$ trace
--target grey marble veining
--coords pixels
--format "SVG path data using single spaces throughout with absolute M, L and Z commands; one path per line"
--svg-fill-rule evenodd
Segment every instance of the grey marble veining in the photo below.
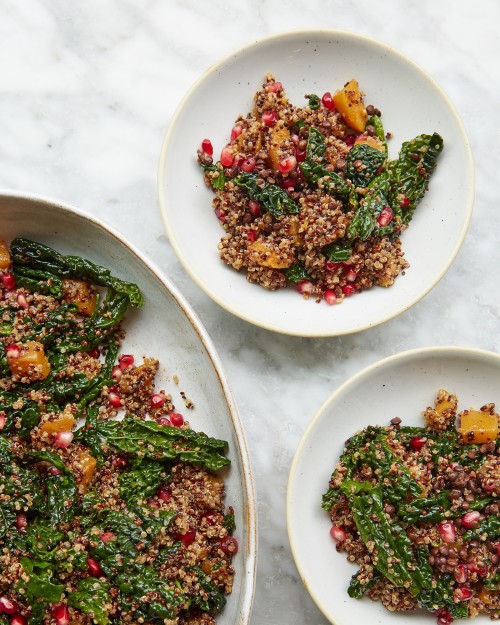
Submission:
M 309 598 L 293 564 L 286 536 L 285 496 L 288 471 L 296 446 L 310 418 L 339 383 L 370 363 L 401 350 L 436 344 L 456 344 L 500 351 L 500 294 L 499 281 L 500 207 L 497 182 L 500 165 L 500 46 L 498 35 L 500 4 L 495 0 L 474 3 L 464 0 L 308 0 L 211 0 L 119 0 L 76 2 L 57 0 L 0 0 L 0 186 L 40 193 L 72 203 L 112 224 L 160 266 L 185 294 L 213 338 L 234 391 L 246 432 L 256 479 L 259 519 L 259 565 L 252 623 L 256 625 L 323 624 L 325 620 Z M 425 68 L 449 94 L 466 126 L 474 153 L 477 177 L 476 206 L 468 236 L 454 265 L 434 290 L 408 312 L 379 327 L 357 335 L 334 339 L 301 339 L 271 334 L 232 317 L 209 299 L 184 272 L 165 237 L 156 198 L 156 166 L 165 129 L 181 97 L 200 73 L 224 54 L 265 34 L 304 27 L 320 27 L 359 31 L 394 46 Z

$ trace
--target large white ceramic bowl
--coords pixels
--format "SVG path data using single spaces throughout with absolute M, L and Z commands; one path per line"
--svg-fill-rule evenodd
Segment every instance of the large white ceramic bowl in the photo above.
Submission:
M 458 347 L 437 347 L 404 352 L 380 361 L 358 373 L 336 390 L 318 412 L 306 430 L 296 452 L 290 473 L 287 495 L 287 521 L 289 538 L 295 562 L 301 577 L 309 592 L 325 616 L 335 625 L 348 625 L 352 623 L 365 623 L 385 625 L 433 625 L 435 618 L 427 612 L 405 613 L 390 613 L 379 603 L 366 598 L 360 600 L 352 599 L 346 594 L 350 579 L 358 567 L 346 561 L 345 554 L 337 553 L 334 542 L 329 535 L 331 524 L 329 516 L 321 507 L 321 500 L 346 440 L 355 432 L 369 425 L 388 425 L 391 418 L 400 417 L 405 425 L 423 425 L 422 412 L 428 405 L 432 405 L 438 389 L 443 388 L 458 395 L 460 409 L 478 408 L 489 402 L 500 404 L 500 356 L 494 353 Z M 486 617 L 477 617 L 475 623 L 486 622 Z
M 236 572 L 234 589 L 223 612 L 217 620 L 220 625 L 247 625 L 250 616 L 253 593 L 256 561 L 256 508 L 248 453 L 239 416 L 219 360 L 211 341 L 197 317 L 173 284 L 162 276 L 159 270 L 112 228 L 73 207 L 41 197 L 0 190 L 0 238 L 7 240 L 20 236 L 42 242 L 62 252 L 84 256 L 111 269 L 118 276 L 138 284 L 145 298 L 145 305 L 141 310 L 130 309 L 125 322 L 126 335 L 124 350 L 138 357 L 147 355 L 157 357 L 161 364 L 158 381 L 162 388 L 171 393 L 177 406 L 188 418 L 193 428 L 229 442 L 230 468 L 224 476 L 226 487 L 226 503 L 235 507 L 237 529 L 236 534 L 240 548 L 233 562 Z M 186 414 L 180 394 L 181 389 L 194 401 L 195 409 Z M 172 380 L 175 373 L 179 379 L 178 387 Z
M 180 260 L 193 279 L 221 306 L 245 320 L 273 331 L 302 336 L 331 336 L 351 333 L 377 325 L 403 312 L 422 298 L 442 277 L 454 259 L 466 234 L 473 203 L 474 177 L 471 151 L 462 125 L 451 103 L 433 80 L 410 60 L 386 45 L 356 34 L 334 31 L 315 30 L 283 33 L 259 40 L 235 52 L 208 69 L 187 93 L 170 123 L 161 152 L 158 181 L 160 205 L 169 239 Z M 291 101 L 299 105 L 305 105 L 304 93 L 333 91 L 355 76 L 366 94 L 365 101 L 381 108 L 385 127 L 395 135 L 390 144 L 391 157 L 396 156 L 403 141 L 422 133 L 437 131 L 444 137 L 445 147 L 431 181 L 430 190 L 418 208 L 410 228 L 403 236 L 403 246 L 411 267 L 388 289 L 378 287 L 346 300 L 338 307 L 306 302 L 292 289 L 270 292 L 246 281 L 245 276 L 228 267 L 219 259 L 217 245 L 224 232 L 210 207 L 213 194 L 204 184 L 201 171 L 196 161 L 196 151 L 205 136 L 212 140 L 216 159 L 227 142 L 235 118 L 252 110 L 254 94 L 270 70 L 282 82 Z

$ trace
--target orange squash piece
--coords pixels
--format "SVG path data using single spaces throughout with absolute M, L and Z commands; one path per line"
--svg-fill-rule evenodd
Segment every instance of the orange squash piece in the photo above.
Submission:
M 65 300 L 76 305 L 80 314 L 90 317 L 95 311 L 97 307 L 97 295 L 87 282 L 73 279 L 63 279 L 63 294 Z
M 82 492 L 86 492 L 92 480 L 95 470 L 97 464 L 96 459 L 89 454 L 83 449 L 78 449 L 75 453 L 79 470 L 76 476 L 77 481 Z
M 21 349 L 19 355 L 7 349 L 7 359 L 11 373 L 19 376 L 27 377 L 30 382 L 41 380 L 46 378 L 50 372 L 50 364 L 44 350 L 43 344 L 35 341 L 28 341 L 17 346 Z
M 495 591 L 487 589 L 483 586 L 477 595 L 480 600 L 486 605 L 491 606 L 496 608 L 500 608 L 500 591 Z
M 281 160 L 287 155 L 286 144 L 290 139 L 290 131 L 284 126 L 278 124 L 270 129 L 269 161 L 272 168 L 276 171 Z
M 251 256 L 255 263 L 261 266 L 276 269 L 281 269 L 289 267 L 294 261 L 293 256 L 284 256 L 280 255 L 277 249 L 271 244 L 265 241 L 258 240 L 251 244 L 248 249 L 251 253 Z
M 357 137 L 355 141 L 355 145 L 360 144 L 364 144 L 368 145 L 373 148 L 383 152 L 385 151 L 385 147 L 381 140 L 376 137 L 363 134 Z
M 72 416 L 64 413 L 59 414 L 55 420 L 50 421 L 46 421 L 41 425 L 40 429 L 45 432 L 50 433 L 57 433 L 65 431 L 71 431 L 75 427 L 76 421 Z
M 345 84 L 343 89 L 337 91 L 333 96 L 333 100 L 338 111 L 343 118 L 345 123 L 352 128 L 360 132 L 364 131 L 368 117 L 363 101 L 358 82 L 354 79 Z
M 479 443 L 477 444 L 487 443 L 496 440 L 498 436 L 499 424 L 499 415 L 488 412 L 471 409 L 460 414 L 460 432 L 464 443 Z
M 5 270 L 9 268 L 11 263 L 11 259 L 9 250 L 7 245 L 4 241 L 0 241 L 0 270 Z

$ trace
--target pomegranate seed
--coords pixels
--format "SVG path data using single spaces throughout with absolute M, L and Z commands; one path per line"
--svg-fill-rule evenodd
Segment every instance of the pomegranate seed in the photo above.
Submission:
M 305 295 L 309 295 L 312 293 L 313 289 L 313 285 L 310 281 L 306 280 L 302 280 L 297 283 L 296 288 L 296 289 L 300 294 Z
M 16 300 L 19 306 L 24 309 L 28 309 L 29 307 L 25 294 L 21 291 L 19 292 L 18 292 Z
M 281 173 L 285 174 L 290 172 L 294 170 L 297 165 L 297 160 L 295 156 L 289 156 L 279 161 L 278 168 Z
M 330 261 L 326 261 L 326 269 L 330 271 L 332 271 L 340 267 L 343 267 L 343 263 L 337 263 Z
M 122 407 L 122 403 L 121 396 L 118 392 L 114 391 L 111 391 L 108 396 L 108 400 L 111 406 L 115 408 L 120 408 Z
M 407 196 L 403 196 L 399 203 L 401 207 L 405 208 L 409 206 L 410 202 L 410 200 Z
M 234 156 L 229 145 L 222 149 L 220 160 L 221 164 L 225 167 L 229 167 L 233 165 L 234 161 Z
M 214 212 L 219 221 L 221 221 L 223 224 L 226 220 L 226 214 L 218 207 L 214 209 Z
M 63 474 L 61 473 L 63 472 L 59 469 L 53 466 L 51 466 L 47 469 L 47 473 L 50 475 L 54 475 L 54 476 Z
M 10 345 L 6 347 L 6 355 L 9 360 L 12 359 L 18 358 L 21 354 L 21 350 L 17 345 L 13 344 Z
M 483 577 L 487 575 L 488 571 L 488 566 L 483 562 L 482 562 L 478 564 L 472 562 L 467 564 L 467 567 L 469 571 L 475 573 L 481 577 Z
M 453 523 L 454 522 L 444 521 L 438 525 L 438 529 L 443 542 L 450 543 L 455 542 L 456 538 L 456 529 Z
M 51 611 L 57 625 L 69 625 L 69 613 L 68 606 L 64 604 L 60 604 L 53 606 Z
M 73 440 L 74 436 L 73 432 L 69 431 L 63 431 L 55 434 L 54 441 L 55 439 L 55 444 L 58 448 L 65 449 L 70 446 Z
M 27 625 L 27 621 L 28 622 L 26 618 L 20 614 L 15 614 L 11 617 L 10 621 L 10 625 Z
M 324 293 L 324 298 L 328 305 L 333 305 L 337 303 L 337 297 L 334 291 L 329 289 L 327 289 Z
M 261 210 L 260 206 L 257 202 L 253 201 L 249 201 L 249 209 L 252 216 L 257 217 L 261 215 Z
M 462 584 L 466 582 L 468 577 L 468 570 L 465 564 L 458 564 L 454 570 L 454 576 L 456 580 L 459 584 Z
M 121 379 L 123 372 L 120 366 L 119 365 L 115 365 L 117 366 L 114 366 L 111 373 L 111 377 L 117 381 L 117 382 Z
M 159 425 L 166 426 L 171 426 L 172 424 L 169 418 L 165 416 L 163 416 L 156 419 L 156 421 Z
M 5 272 L 1 277 L 2 283 L 5 288 L 6 289 L 10 290 L 14 289 L 16 284 L 14 275 L 13 274 L 9 272 Z
M 296 161 L 299 163 L 302 162 L 304 162 L 306 158 L 306 151 L 299 148 L 297 148 L 295 152 Z
M 186 533 L 182 534 L 177 534 L 177 539 L 182 541 L 182 542 L 186 547 L 193 543 L 195 539 L 196 535 L 196 531 L 193 529 L 189 529 Z
M 165 401 L 165 395 L 162 393 L 156 393 L 158 394 L 153 394 L 150 398 L 150 403 L 151 407 L 156 408 L 160 408 L 164 405 Z
M 119 366 L 122 370 L 123 371 L 125 370 L 134 364 L 134 355 L 124 354 L 119 359 Z
M 355 136 L 351 135 L 350 135 L 346 137 L 345 136 L 344 141 L 347 146 L 353 146 L 355 142 Z
M 215 524 L 216 520 L 216 518 L 215 514 L 211 513 L 207 513 L 209 514 L 205 514 L 204 517 L 206 521 L 209 525 L 211 525 Z
M 470 599 L 471 599 L 473 593 L 472 592 L 469 586 L 461 585 L 459 587 L 455 588 L 454 593 L 454 598 L 459 601 L 466 601 Z
M 436 612 L 437 616 L 437 621 L 438 625 L 449 625 L 453 622 L 453 618 L 448 610 L 444 608 L 441 608 Z
M 28 525 L 27 516 L 23 513 L 18 513 L 16 516 L 16 526 L 17 530 L 21 533 L 25 533 Z
M 411 438 L 410 443 L 411 447 L 416 451 L 420 451 L 427 441 L 427 438 L 423 436 L 418 435 Z
M 345 274 L 346 280 L 350 282 L 354 282 L 356 280 L 357 276 L 357 272 L 352 269 L 348 269 Z
M 340 526 L 333 525 L 330 530 L 330 536 L 335 540 L 338 542 L 341 542 L 345 540 L 347 536 L 344 528 Z
M 462 516 L 461 521 L 463 526 L 469 529 L 473 529 L 477 528 L 479 524 L 480 516 L 481 516 L 479 511 L 471 511 L 466 513 Z
M 127 459 L 125 457 L 121 456 L 116 456 L 112 459 L 111 463 L 113 467 L 117 470 L 121 470 L 127 467 L 128 463 Z
M 378 225 L 381 227 L 387 226 L 393 219 L 394 218 L 394 214 L 392 209 L 390 206 L 386 206 L 381 212 L 377 220 Z
M 248 240 L 252 243 L 256 241 L 257 237 L 256 233 L 252 230 L 248 230 L 247 232 L 247 236 Z
M 273 93 L 277 93 L 277 92 L 282 90 L 283 88 L 282 83 L 280 82 L 273 82 L 275 83 L 268 84 L 268 91 Z
M 250 157 L 248 158 L 242 162 L 241 167 L 242 171 L 249 173 L 253 171 L 256 165 L 256 161 L 254 157 Z
M 0 431 L 3 430 L 6 424 L 6 417 L 5 413 L 0 413 Z
M 0 598 L 0 613 L 13 614 L 15 613 L 18 608 L 18 607 L 17 603 L 11 600 L 4 596 Z
M 352 295 L 356 292 L 356 288 L 352 285 L 351 284 L 347 284 L 342 287 L 342 293 L 347 297 L 351 296 Z
M 147 500 L 147 503 L 148 507 L 158 509 L 160 507 L 158 502 L 152 498 L 151 498 Z
M 335 103 L 330 92 L 325 92 L 322 98 L 322 103 L 325 108 L 330 111 L 334 111 L 336 107 Z
M 201 150 L 207 154 L 207 155 L 212 156 L 213 154 L 213 146 L 210 140 L 208 139 L 204 139 L 201 143 Z
M 296 134 L 291 134 L 290 138 L 295 145 L 297 145 L 299 142 L 299 136 Z
M 178 413 L 171 413 L 169 416 L 172 426 L 177 427 L 178 427 L 184 424 L 184 419 L 182 415 Z
M 168 502 L 171 498 L 171 491 L 168 489 L 164 487 L 159 487 L 156 493 L 159 499 L 164 502 Z
M 241 126 L 235 125 L 232 129 L 230 138 L 231 142 L 235 140 L 240 136 L 242 132 L 242 128 Z
M 278 120 L 278 116 L 276 112 L 274 111 L 267 111 L 262 114 L 261 119 L 261 120 L 266 126 L 271 127 L 275 125 Z
M 225 554 L 230 555 L 235 555 L 238 551 L 238 542 L 234 537 L 228 536 L 219 541 L 219 547 Z
M 92 558 L 87 558 L 88 572 L 90 576 L 95 577 L 100 577 L 104 575 L 103 571 L 102 570 L 98 561 Z
M 115 540 L 116 540 L 116 536 L 113 532 L 107 531 L 105 532 L 104 532 L 99 536 L 102 541 L 105 542 L 111 542 Z
M 100 351 L 98 347 L 95 347 L 88 352 L 87 352 L 89 356 L 93 358 L 98 359 L 100 355 Z

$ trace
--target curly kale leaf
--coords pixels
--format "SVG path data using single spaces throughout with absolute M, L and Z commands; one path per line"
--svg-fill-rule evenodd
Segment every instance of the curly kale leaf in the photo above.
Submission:
M 301 171 L 308 182 L 323 189 L 330 194 L 345 197 L 349 195 L 351 188 L 351 184 L 347 181 L 340 177 L 337 173 L 329 171 L 322 163 L 326 152 L 326 145 L 325 138 L 320 131 L 313 127 L 310 127 L 306 150 L 306 159 L 301 165 Z
M 252 200 L 257 202 L 273 216 L 278 217 L 284 214 L 298 214 L 300 211 L 300 205 L 290 198 L 286 191 L 276 184 L 271 184 L 266 182 L 261 185 L 257 184 L 258 177 L 256 174 L 243 172 L 233 180 L 238 187 L 245 189 Z
M 296 283 L 302 280 L 309 280 L 310 276 L 305 268 L 301 263 L 298 262 L 293 264 L 289 267 L 283 270 L 283 272 L 288 280 L 292 282 Z
M 64 590 L 64 586 L 60 584 L 54 584 L 52 581 L 53 571 L 51 562 L 38 561 L 25 557 L 21 557 L 20 562 L 25 572 L 29 577 L 29 581 L 25 581 L 25 579 L 21 577 L 18 585 L 18 589 L 23 589 L 27 598 L 31 602 L 38 600 L 42 600 L 51 603 L 58 603 L 61 599 Z
M 343 262 L 349 260 L 352 252 L 352 247 L 351 243 L 347 242 L 336 242 L 328 245 L 324 247 L 322 251 L 325 256 L 332 262 L 337 263 Z
M 361 143 L 353 146 L 346 160 L 346 178 L 352 182 L 355 187 L 362 188 L 366 188 L 375 177 L 384 163 L 387 157 L 386 153 L 367 144 Z
M 97 285 L 110 288 L 118 294 L 125 296 L 130 303 L 139 307 L 145 302 L 137 285 L 120 279 L 112 275 L 108 269 L 78 256 L 65 256 L 45 245 L 23 238 L 17 238 L 12 241 L 10 248 L 15 271 L 26 267 L 60 277 L 74 277 L 85 280 Z
M 67 601 L 69 605 L 90 616 L 99 625 L 108 625 L 110 621 L 106 610 L 106 606 L 109 602 L 109 597 L 110 583 L 102 578 L 98 579 L 91 577 L 83 579 L 79 582 L 76 591 L 69 593 Z
M 217 175 L 209 176 L 210 183 L 213 188 L 217 190 L 224 190 L 225 184 L 230 178 L 226 175 L 222 166 L 220 163 L 207 165 L 207 164 L 200 162 L 200 166 L 204 169 L 205 172 L 216 173 Z

